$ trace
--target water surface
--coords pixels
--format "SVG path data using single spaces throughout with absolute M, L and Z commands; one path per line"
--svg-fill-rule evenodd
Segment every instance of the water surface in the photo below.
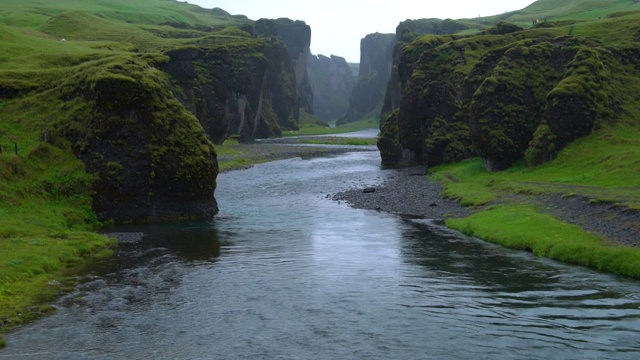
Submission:
M 280 161 L 220 175 L 216 195 L 222 212 L 215 221 L 125 227 L 116 229 L 122 242 L 114 257 L 96 266 L 89 275 L 79 278 L 77 289 L 57 302 L 58 312 L 5 336 L 9 346 L 0 352 L 0 358 L 17 359 L 382 359 L 636 359 L 640 354 L 640 282 L 560 264 L 502 248 L 453 232 L 427 220 L 410 219 L 372 211 L 357 210 L 332 201 L 326 196 L 352 186 L 368 187 L 393 175 L 393 170 L 382 170 L 377 152 L 364 152 L 324 158 Z

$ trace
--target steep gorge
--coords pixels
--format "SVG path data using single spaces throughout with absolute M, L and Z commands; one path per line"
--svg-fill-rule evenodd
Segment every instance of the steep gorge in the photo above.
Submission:
M 536 165 L 552 159 L 565 145 L 603 125 L 615 122 L 625 99 L 624 87 L 617 87 L 625 77 L 637 72 L 637 44 L 607 44 L 593 38 L 570 36 L 554 29 L 552 25 L 526 30 L 513 25 L 502 23 L 474 36 L 407 36 L 398 44 L 395 65 L 396 72 L 389 84 L 384 107 L 379 146 L 384 164 L 420 164 L 435 165 L 458 161 L 476 154 L 482 156 L 487 171 L 503 170 L 523 158 L 528 165 Z
M 220 9 L 208 10 L 182 3 L 150 1 L 126 14 L 118 12 L 118 4 L 88 2 L 86 11 L 69 10 L 63 7 L 37 19 L 41 22 L 35 30 L 0 24 L 8 35 L 0 38 L 8 55 L 6 68 L 0 71 L 0 105 L 3 109 L 2 146 L 6 138 L 16 139 L 25 155 L 41 151 L 37 142 L 23 139 L 36 139 L 34 131 L 47 132 L 42 140 L 74 154 L 83 161 L 92 180 L 89 184 L 95 211 L 100 221 L 128 222 L 155 221 L 189 218 L 211 218 L 218 210 L 214 195 L 218 167 L 213 143 L 220 144 L 231 135 L 249 141 L 259 137 L 279 136 L 282 129 L 297 129 L 301 105 L 312 109 L 310 87 L 306 73 L 311 31 L 304 22 L 285 19 L 252 21 L 242 16 L 232 16 Z M 42 10 L 49 3 L 37 2 L 22 5 L 27 13 Z M 3 19 L 24 16 L 22 12 L 6 14 Z M 39 46 L 44 40 L 46 47 Z

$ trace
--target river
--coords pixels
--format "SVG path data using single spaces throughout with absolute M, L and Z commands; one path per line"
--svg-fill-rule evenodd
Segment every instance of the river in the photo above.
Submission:
M 57 301 L 57 312 L 5 335 L 8 345 L 0 354 L 0 359 L 493 359 L 637 359 L 640 355 L 640 282 L 562 264 L 492 245 L 447 229 L 428 220 L 412 219 L 378 212 L 353 209 L 326 196 L 353 186 L 371 186 L 392 175 L 394 170 L 381 169 L 378 152 L 357 152 L 305 160 L 293 159 L 258 165 L 249 169 L 220 174 L 216 194 L 222 213 L 213 221 L 122 227 L 112 230 L 121 242 L 113 257 L 94 266 L 86 276 L 79 277 L 76 289 Z

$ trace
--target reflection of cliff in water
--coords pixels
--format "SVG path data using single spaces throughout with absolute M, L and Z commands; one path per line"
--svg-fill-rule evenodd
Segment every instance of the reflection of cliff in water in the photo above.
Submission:
M 218 232 L 214 222 L 191 222 L 179 223 L 120 226 L 107 229 L 105 233 L 118 239 L 119 244 L 118 248 L 122 251 L 131 251 L 138 252 L 140 257 L 152 253 L 156 250 L 163 250 L 183 261 L 214 260 L 220 256 L 220 244 Z
M 442 277 L 464 278 L 468 281 L 481 287 L 483 291 L 515 292 L 547 289 L 556 284 L 554 276 L 558 275 L 558 269 L 543 264 L 535 261 L 519 261 L 518 257 L 514 256 L 515 251 L 490 246 L 486 242 L 474 241 L 465 235 L 419 220 L 405 219 L 414 226 L 403 227 L 401 252 L 406 262 L 424 266 L 426 271 L 433 272 Z

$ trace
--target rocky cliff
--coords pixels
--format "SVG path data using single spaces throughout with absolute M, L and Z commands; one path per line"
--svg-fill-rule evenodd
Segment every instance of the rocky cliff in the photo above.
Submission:
M 344 58 L 332 55 L 329 57 L 322 55 L 317 56 L 310 54 L 307 66 L 307 70 L 313 94 L 313 103 L 314 115 L 326 122 L 332 121 L 345 114 L 348 108 L 348 104 L 349 98 L 353 90 L 356 80 L 351 68 Z
M 214 195 L 218 166 L 213 145 L 194 116 L 185 109 L 172 95 L 167 77 L 157 67 L 168 58 L 160 56 L 133 56 L 125 55 L 91 62 L 64 70 L 68 74 L 44 85 L 47 90 L 37 94 L 32 99 L 57 109 L 47 125 L 50 130 L 50 142 L 63 148 L 69 148 L 85 163 L 87 172 L 93 175 L 93 205 L 99 219 L 120 222 L 154 221 L 187 218 L 211 218 L 218 210 Z
M 298 83 L 291 60 L 291 53 L 282 39 L 277 36 L 254 36 L 238 29 L 233 31 L 233 37 L 212 37 L 192 46 L 170 50 L 165 53 L 172 59 L 162 68 L 172 77 L 174 93 L 188 109 L 197 116 L 208 135 L 216 143 L 222 143 L 227 137 L 236 134 L 244 141 L 281 135 L 281 129 L 297 129 L 300 105 Z M 262 20 L 259 32 L 264 35 L 269 21 Z M 305 69 L 303 78 L 308 83 Z M 225 29 L 225 34 L 231 30 Z
M 393 57 L 392 54 L 395 42 L 395 34 L 370 34 L 361 40 L 360 55 L 361 53 L 358 79 L 349 100 L 349 106 L 345 115 L 337 121 L 338 125 L 355 121 L 362 119 L 366 115 L 374 111 L 380 107 L 384 98 L 386 88 L 392 68 Z
M 256 22 L 254 26 L 255 35 L 269 37 L 276 36 L 281 38 L 288 50 L 300 99 L 299 107 L 306 109 L 308 113 L 313 113 L 313 103 L 312 92 L 307 72 L 307 63 L 310 52 L 311 34 L 311 28 L 303 21 L 295 21 L 285 18 L 278 19 L 261 19 Z
M 156 221 L 187 218 L 210 218 L 218 211 L 214 193 L 218 168 L 213 142 L 221 143 L 230 135 L 237 135 L 243 140 L 280 135 L 282 129 L 297 129 L 301 103 L 307 101 L 311 109 L 311 93 L 306 74 L 306 62 L 309 51 L 310 29 L 306 24 L 285 19 L 252 21 L 243 16 L 232 16 L 220 9 L 207 10 L 186 3 L 149 0 L 124 12 L 121 3 L 103 2 L 98 13 L 55 3 L 37 1 L 22 5 L 10 16 L 19 18 L 25 14 L 42 13 L 37 27 L 8 26 L 0 18 L 0 32 L 10 35 L 1 38 L 7 56 L 0 73 L 0 102 L 3 109 L 3 120 L 12 126 L 10 136 L 30 141 L 19 141 L 28 154 L 35 146 L 38 131 L 42 140 L 74 154 L 83 161 L 92 182 L 83 185 L 83 195 L 92 195 L 94 209 L 99 219 L 120 222 Z M 64 180 L 66 169 L 52 170 Z M 308 96 L 301 101 L 300 91 L 307 91 Z
M 619 97 L 615 95 L 612 73 L 629 71 L 634 67 L 629 60 L 637 50 L 634 46 L 610 47 L 596 40 L 565 35 L 559 37 L 557 32 L 542 28 L 525 31 L 508 23 L 499 25 L 475 36 L 420 36 L 413 39 L 406 37 L 397 50 L 397 85 L 390 84 L 385 106 L 387 112 L 378 144 L 385 164 L 424 164 L 433 165 L 460 160 L 476 153 L 483 157 L 486 169 L 490 171 L 501 170 L 524 158 L 528 165 L 539 164 L 554 157 L 567 143 L 590 133 L 594 128 L 613 121 L 620 108 Z

